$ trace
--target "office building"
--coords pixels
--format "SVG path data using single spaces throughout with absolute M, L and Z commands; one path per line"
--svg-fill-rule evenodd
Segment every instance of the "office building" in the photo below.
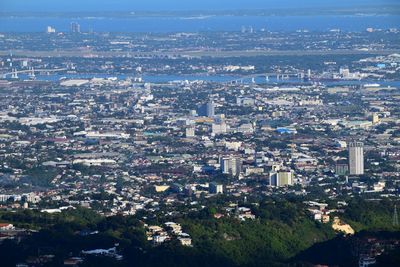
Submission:
M 241 173 L 242 169 L 242 161 L 240 158 L 234 157 L 228 157 L 230 158 L 225 158 L 221 159 L 221 167 L 222 173 L 227 174 L 233 176 L 237 176 Z
M 364 160 L 363 143 L 361 142 L 350 142 L 348 148 L 349 146 L 349 171 L 350 175 L 360 175 L 364 174 Z
M 223 194 L 223 185 L 215 183 L 215 182 L 209 184 L 209 192 L 212 194 Z
M 79 33 L 81 32 L 80 28 L 80 24 L 79 24 L 76 22 L 72 22 L 71 25 L 71 32 L 74 33 Z
M 255 104 L 255 100 L 253 98 L 245 97 L 237 97 L 236 99 L 237 105 L 242 106 L 248 106 L 246 107 L 254 106 Z
M 350 76 L 350 72 L 349 68 L 345 67 L 344 68 L 340 68 L 339 73 L 343 78 L 348 78 Z
M 186 136 L 188 138 L 196 137 L 195 136 L 195 127 L 193 126 L 188 126 L 186 129 L 185 137 Z
M 372 123 L 374 124 L 378 124 L 380 122 L 379 115 L 376 113 L 375 112 L 372 116 Z
M 203 116 L 207 117 L 212 118 L 215 116 L 215 105 L 213 101 L 210 101 L 204 104 L 199 107 L 198 108 L 197 113 L 199 116 Z
M 348 164 L 338 163 L 337 163 L 335 167 L 335 173 L 340 176 L 343 176 L 348 174 L 349 168 Z
M 218 123 L 212 123 L 212 135 L 224 134 L 227 133 L 227 124 L 223 121 L 222 121 Z
M 282 171 L 274 172 L 276 171 L 271 171 L 269 175 L 269 183 L 271 186 L 275 186 L 277 187 L 293 185 L 294 176 L 293 171 Z
M 48 33 L 55 33 L 56 31 L 56 29 L 50 26 L 47 26 L 46 31 Z
M 210 117 L 211 118 L 215 116 L 215 105 L 213 101 L 209 101 L 206 105 L 206 106 L 207 117 Z

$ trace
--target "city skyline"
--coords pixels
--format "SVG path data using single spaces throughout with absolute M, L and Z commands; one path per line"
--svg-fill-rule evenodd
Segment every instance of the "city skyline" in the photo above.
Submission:
M 400 199 L 400 4 L 393 0 L 316 1 L 272 0 L 137 1 L 119 0 L 100 1 L 0 0 L 0 267 L 92 267 L 231 267 L 292 266 L 385 267 L 400 266 L 400 227 L 397 219 Z

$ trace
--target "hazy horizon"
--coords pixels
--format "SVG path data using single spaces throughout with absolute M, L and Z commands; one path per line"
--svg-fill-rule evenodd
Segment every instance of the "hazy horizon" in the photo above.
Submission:
M 289 0 L 239 0 L 233 1 L 225 0 L 211 1 L 213 0 L 196 1 L 190 0 L 186 1 L 178 0 L 171 0 L 167 1 L 159 0 L 137 1 L 133 2 L 128 0 L 101 1 L 97 0 L 88 0 L 82 1 L 76 0 L 64 1 L 38 0 L 34 1 L 20 0 L 2 0 L 0 4 L 0 12 L 81 12 L 90 11 L 94 12 L 109 11 L 162 11 L 185 10 L 221 10 L 244 9 L 295 8 L 307 8 L 314 7 L 318 8 L 331 7 L 347 7 L 368 6 L 378 6 L 386 4 L 400 4 L 395 0 L 352 0 L 348 1 L 344 0 L 328 0 L 324 1 L 312 0 L 299 1 Z

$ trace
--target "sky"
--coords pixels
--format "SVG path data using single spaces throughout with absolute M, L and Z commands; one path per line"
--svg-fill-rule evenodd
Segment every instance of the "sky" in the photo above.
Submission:
M 391 4 L 399 4 L 399 0 L 0 0 L 0 12 L 27 12 L 31 11 L 36 12 L 74 12 L 91 11 L 95 12 L 100 11 L 144 11 L 187 10 L 218 10 L 241 9 L 254 9 L 285 8 L 289 7 L 293 8 L 310 7 L 340 7 Z

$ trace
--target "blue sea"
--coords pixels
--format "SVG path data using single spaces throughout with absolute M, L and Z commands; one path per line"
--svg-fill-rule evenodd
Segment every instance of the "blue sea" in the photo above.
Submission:
M 343 31 L 362 31 L 370 27 L 378 29 L 400 28 L 400 15 L 353 15 L 349 16 L 210 16 L 188 17 L 143 17 L 121 18 L 103 18 L 99 17 L 87 18 L 60 18 L 34 17 L 30 18 L 14 17 L 4 17 L 0 18 L 0 32 L 44 32 L 47 26 L 52 26 L 58 31 L 65 32 L 69 31 L 71 22 L 78 22 L 81 26 L 81 31 L 108 32 L 131 32 L 135 33 L 144 32 L 162 33 L 173 32 L 228 31 L 239 31 L 244 27 L 251 27 L 256 31 L 262 30 L 275 31 L 294 31 L 299 30 L 320 31 L 324 31 L 332 29 L 340 29 Z

